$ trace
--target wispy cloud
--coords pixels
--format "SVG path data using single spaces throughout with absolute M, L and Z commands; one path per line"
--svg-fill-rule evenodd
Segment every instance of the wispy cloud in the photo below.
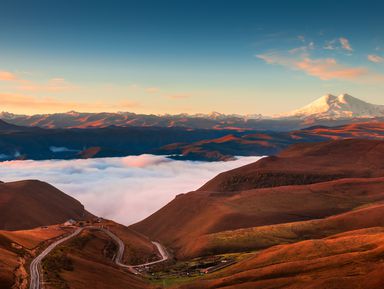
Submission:
M 28 95 L 9 93 L 0 93 L 0 102 L 2 105 L 2 109 L 7 110 L 18 112 L 21 111 L 25 112 L 27 110 L 30 112 L 36 112 L 40 113 L 45 112 L 58 112 L 74 110 L 80 111 L 109 110 L 115 110 L 131 108 L 139 106 L 139 103 L 127 100 L 117 103 L 96 102 L 92 103 L 84 103 L 80 102 L 59 100 L 59 99 L 52 97 L 37 97 Z
M 40 108 L 45 109 L 56 108 L 61 109 L 59 108 L 65 107 L 70 108 L 76 106 L 76 103 L 72 102 L 68 102 L 60 101 L 50 97 L 40 98 L 35 97 L 26 95 L 9 93 L 0 93 L 0 101 L 3 107 L 12 108 L 28 107 L 29 109 Z
M 384 62 L 384 58 L 378 55 L 371 54 L 367 56 L 367 59 L 372 62 L 376 63 L 380 63 Z
M 11 72 L 7 71 L 0 71 L 0 81 L 13 81 L 17 80 L 17 78 L 15 74 Z
M 160 91 L 160 88 L 156 87 L 149 87 L 144 90 L 148 93 L 152 93 L 150 94 L 156 93 Z
M 120 101 L 113 102 L 108 100 L 102 101 L 84 102 L 73 100 L 75 98 L 64 98 L 62 94 L 59 97 L 58 93 L 70 91 L 79 93 L 83 88 L 73 84 L 61 77 L 52 78 L 45 82 L 41 81 L 34 81 L 24 78 L 25 73 L 15 73 L 6 70 L 0 71 L 0 81 L 7 82 L 6 87 L 7 92 L 0 92 L 0 101 L 2 105 L 1 109 L 19 113 L 33 113 L 62 112 L 71 110 L 84 111 L 109 111 L 126 110 L 139 107 L 140 103 L 126 98 Z M 139 90 L 144 91 L 144 89 L 135 84 L 128 87 L 129 90 Z M 145 90 L 151 94 L 160 90 L 154 87 L 150 87 Z
M 345 50 L 349 51 L 350 52 L 354 51 L 353 50 L 351 46 L 350 41 L 346 38 L 343 37 L 339 38 L 340 43 L 342 48 Z
M 298 35 L 297 38 L 299 40 L 302 42 L 305 42 L 306 40 L 304 35 Z
M 170 95 L 167 95 L 166 98 L 171 99 L 177 100 L 189 98 L 191 96 L 188 94 L 174 94 Z
M 319 59 L 313 59 L 306 57 L 300 61 L 295 63 L 295 68 L 305 71 L 309 75 L 317 77 L 320 79 L 325 80 L 337 79 L 346 80 L 353 80 L 363 75 L 367 74 L 367 69 L 360 67 L 352 68 L 354 67 L 347 67 L 340 64 L 333 58 Z
M 21 77 L 15 73 L 8 71 L 0 71 L 0 81 L 14 82 L 15 86 L 15 90 L 23 91 L 38 92 L 60 92 L 68 90 L 74 88 L 75 86 L 71 84 L 62 78 L 53 78 L 44 83 L 34 81 Z
M 105 107 L 116 108 L 117 110 L 128 109 L 136 108 L 141 106 L 141 104 L 135 101 L 127 100 L 123 100 L 125 101 L 121 101 L 116 105 L 104 105 Z
M 325 43 L 323 47 L 323 49 L 328 50 L 343 50 L 348 52 L 349 53 L 353 52 L 353 49 L 348 39 L 343 37 L 340 37 L 340 38 L 327 41 Z
M 336 50 L 337 48 L 336 40 L 329 40 L 331 41 L 326 41 L 324 47 L 322 47 L 326 50 Z
M 21 82 L 17 89 L 23 91 L 44 92 L 60 92 L 69 90 L 75 88 L 75 86 L 67 82 L 65 79 L 61 78 L 52 78 L 54 79 L 50 79 L 47 83 L 43 84 L 35 83 L 34 82 L 25 80 Z
M 336 59 L 332 58 L 312 58 L 308 53 L 296 54 L 294 55 L 274 52 L 270 53 L 256 55 L 256 57 L 265 61 L 266 63 L 274 65 L 280 65 L 295 70 L 299 70 L 304 72 L 309 75 L 316 77 L 322 80 L 330 80 L 334 79 L 343 80 L 349 80 L 374 81 L 383 80 L 384 76 L 370 71 L 364 67 L 351 67 L 338 63 Z
M 289 51 L 290 54 L 305 53 L 309 52 L 310 50 L 314 50 L 315 48 L 315 44 L 314 42 L 310 42 L 306 44 L 306 45 L 294 48 L 290 50 Z

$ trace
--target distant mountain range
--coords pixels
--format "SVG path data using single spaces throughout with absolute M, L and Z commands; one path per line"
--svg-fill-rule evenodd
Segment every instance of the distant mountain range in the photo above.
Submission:
M 52 159 L 67 159 L 109 157 L 119 157 L 149 153 L 154 154 L 168 155 L 175 159 L 208 161 L 229 160 L 237 156 L 271 155 L 279 152 L 288 146 L 300 142 L 317 142 L 338 139 L 353 138 L 384 139 L 384 106 L 370 104 L 345 94 L 339 96 L 327 95 L 302 108 L 281 116 L 267 119 L 257 115 L 249 116 L 227 115 L 216 113 L 208 115 L 139 115 L 131 113 L 83 113 L 73 112 L 54 114 L 27 116 L 2 113 L 0 123 L 0 160 L 29 159 L 41 160 Z
M 374 119 L 384 120 L 384 106 L 371 104 L 358 99 L 347 94 L 336 96 L 328 94 L 318 99 L 306 106 L 288 113 L 279 115 L 272 117 L 266 117 L 259 114 L 249 115 L 243 115 L 232 114 L 228 115 L 215 112 L 208 114 L 201 114 L 155 115 L 137 114 L 128 112 L 106 113 L 84 113 L 72 111 L 65 113 L 26 115 L 21 115 L 4 112 L 0 113 L 0 119 L 12 124 L 23 126 L 34 126 L 46 128 L 98 128 L 111 126 L 130 127 L 177 127 L 198 129 L 233 130 L 269 130 L 286 131 L 303 128 L 315 125 L 321 125 L 332 126 L 367 121 Z
M 183 114 L 171 115 L 137 114 L 129 112 L 123 112 L 109 113 L 105 112 L 97 113 L 84 113 L 73 111 L 65 113 L 26 115 L 13 114 L 8 112 L 4 112 L 0 113 L 0 119 L 13 124 L 23 126 L 36 126 L 46 128 L 98 128 L 111 126 L 130 127 L 134 126 L 139 127 L 180 127 L 202 129 L 248 129 L 253 127 L 254 122 L 261 119 L 262 115 L 250 115 L 246 116 L 236 115 L 227 115 L 216 112 L 209 114 L 193 114 L 195 115 Z
M 355 138 L 376 139 L 384 139 L 384 122 L 374 121 L 330 127 L 324 126 L 315 126 L 304 129 L 287 131 L 259 130 L 202 129 L 197 129 L 177 127 L 125 127 L 113 126 L 98 128 L 48 128 L 17 126 L 0 120 L 0 161 L 23 159 L 45 160 L 50 159 L 72 159 L 110 157 L 121 157 L 131 155 L 148 154 L 167 155 L 178 160 L 223 161 L 230 160 L 237 156 L 262 156 L 275 154 L 292 144 L 303 142 L 318 142 L 337 139 Z

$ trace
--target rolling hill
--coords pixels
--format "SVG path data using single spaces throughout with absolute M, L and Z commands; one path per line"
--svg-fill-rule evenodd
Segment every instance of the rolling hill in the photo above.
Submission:
M 384 209 L 384 167 L 381 160 L 384 156 L 384 141 L 372 140 L 348 139 L 316 143 L 304 143 L 294 145 L 274 156 L 262 159 L 255 163 L 220 174 L 196 191 L 177 196 L 173 201 L 148 218 L 132 226 L 132 228 L 159 240 L 170 248 L 180 262 L 192 264 L 190 268 L 205 258 L 212 261 L 213 256 L 241 256 L 236 261 L 203 276 L 173 287 L 179 289 L 250 288 L 284 288 L 288 289 L 317 288 L 381 288 L 384 284 L 383 271 Z
M 86 211 L 81 203 L 48 184 L 37 180 L 22 181 L 6 183 L 0 183 L 0 289 L 18 288 L 23 289 L 28 288 L 29 276 L 29 265 L 33 259 L 52 243 L 71 233 L 77 228 L 86 227 L 78 236 L 65 242 L 43 259 L 41 272 L 45 282 L 44 288 L 89 288 L 89 284 L 98 280 L 97 288 L 134 288 L 138 289 L 153 288 L 147 281 L 130 273 L 116 265 L 113 260 L 118 246 L 106 233 L 99 230 L 94 230 L 95 226 L 106 228 L 117 236 L 125 246 L 122 262 L 129 264 L 141 264 L 158 258 L 156 249 L 149 239 L 138 232 L 109 220 L 97 219 L 91 214 Z M 62 224 L 69 219 L 78 220 L 77 227 Z
M 336 289 L 353 288 L 382 288 L 384 283 L 382 272 L 384 265 L 382 255 L 384 248 L 384 227 L 375 227 L 351 231 L 321 239 L 298 242 L 294 244 L 275 246 L 257 253 L 233 266 L 224 269 L 212 275 L 205 281 L 196 281 L 191 284 L 176 287 L 180 289 L 211 289 L 215 288 L 238 289 L 269 288 L 300 289 L 305 288 L 309 289 L 322 288 Z
M 29 229 L 37 227 L 62 223 L 69 219 L 81 220 L 93 217 L 86 211 L 81 203 L 48 184 L 37 180 L 28 180 L 0 184 L 0 230 L 20 230 Z
M 302 185 L 344 178 L 361 177 L 359 178 L 384 176 L 384 165 L 380 160 L 384 153 L 384 142 L 376 140 L 345 139 L 347 140 L 340 140 L 317 143 L 301 143 L 293 145 L 275 156 L 267 157 L 255 163 L 236 169 L 222 173 L 210 181 L 198 190 L 207 191 L 216 191 L 221 192 L 246 190 L 255 188 L 270 187 L 289 185 Z
M 319 219 L 345 213 L 363 206 L 379 202 L 384 200 L 383 165 L 381 160 L 384 155 L 384 142 L 368 140 L 341 140 L 315 144 L 303 144 L 292 146 L 277 156 L 265 158 L 257 162 L 219 175 L 195 192 L 177 196 L 172 202 L 148 218 L 132 226 L 132 228 L 162 242 L 173 249 L 178 257 L 182 259 L 213 253 L 236 251 L 241 244 L 228 249 L 217 243 L 215 247 L 210 244 L 208 251 L 205 240 L 214 234 L 241 229 Z M 300 234 L 293 241 L 301 240 L 304 236 Z M 196 242 L 199 237 L 202 242 Z M 254 248 L 258 246 L 256 241 Z

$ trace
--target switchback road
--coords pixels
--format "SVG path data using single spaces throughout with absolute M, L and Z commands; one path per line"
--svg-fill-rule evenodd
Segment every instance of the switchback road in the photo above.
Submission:
M 122 240 L 113 233 L 105 228 L 97 227 L 85 227 L 83 228 L 79 228 L 69 235 L 61 239 L 56 241 L 51 244 L 34 259 L 32 261 L 30 265 L 30 284 L 29 289 L 42 289 L 40 278 L 40 274 L 39 269 L 41 265 L 42 260 L 54 249 L 59 245 L 68 240 L 74 237 L 78 234 L 85 229 L 94 229 L 99 230 L 107 234 L 111 238 L 115 241 L 118 246 L 118 251 L 117 251 L 113 261 L 119 266 L 128 269 L 131 273 L 136 274 L 140 273 L 134 268 L 139 268 L 144 267 L 163 262 L 169 259 L 169 257 L 166 251 L 162 245 L 157 242 L 152 242 L 156 247 L 158 251 L 160 259 L 156 261 L 146 263 L 137 265 L 129 265 L 123 264 L 123 258 L 124 254 L 125 246 Z

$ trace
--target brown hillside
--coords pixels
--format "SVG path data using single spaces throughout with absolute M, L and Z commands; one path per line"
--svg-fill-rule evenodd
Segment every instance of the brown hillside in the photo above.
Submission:
M 0 229 L 5 230 L 17 230 L 28 229 L 40 226 L 56 224 L 62 223 L 69 219 L 85 219 L 91 216 L 84 208 L 81 203 L 52 186 L 43 182 L 35 180 L 22 181 L 5 183 L 0 183 Z
M 31 252 L 31 249 L 34 249 L 42 243 L 47 240 L 58 236 L 67 233 L 66 231 L 57 226 L 52 226 L 45 228 L 37 228 L 32 230 L 14 231 L 0 231 L 0 289 L 25 288 L 22 284 L 26 285 L 27 281 L 26 268 L 26 260 Z
M 360 229 L 373 227 L 384 226 L 384 204 L 376 204 L 369 206 L 354 210 L 341 214 L 320 219 L 263 226 L 226 231 L 205 235 L 201 237 L 193 243 L 188 243 L 189 247 L 183 250 L 199 255 L 206 255 L 218 252 L 222 253 L 251 251 L 263 249 L 276 245 L 292 243 L 308 239 L 319 239 L 339 233 Z
M 198 191 L 179 196 L 170 203 L 148 218 L 132 226 L 132 228 L 139 231 L 153 239 L 157 239 L 176 250 L 178 257 L 183 258 L 199 255 L 202 249 L 196 242 L 196 238 L 208 234 L 237 229 L 325 218 L 334 215 L 346 212 L 359 207 L 384 200 L 384 178 L 375 178 L 373 179 L 346 179 L 308 185 L 257 189 L 232 193 L 213 193 Z
M 9 250 L 6 250 L 0 247 L 0 289 L 7 289 L 11 288 L 14 284 L 14 276 L 13 272 L 17 267 L 19 265 L 17 259 L 17 254 Z
M 384 229 L 380 227 L 354 231 L 320 240 L 310 240 L 288 245 L 276 246 L 256 254 L 252 257 L 208 277 L 210 281 L 202 281 L 178 287 L 184 289 L 211 289 L 215 288 L 238 289 L 250 289 L 257 288 L 270 289 L 274 288 L 307 289 L 325 288 L 330 289 L 384 288 L 384 277 L 382 273 L 384 269 Z
M 257 162 L 232 170 L 222 173 L 208 182 L 198 190 L 203 191 L 222 192 L 246 190 L 254 188 L 272 187 L 288 185 L 297 185 L 308 184 L 350 177 L 373 177 L 384 176 L 384 162 L 381 161 L 384 157 L 384 141 L 374 140 L 370 140 L 349 139 L 317 143 L 302 143 L 293 145 L 276 156 L 269 157 L 262 159 Z
M 321 143 L 295 145 L 276 156 L 263 159 L 255 163 L 220 174 L 197 191 L 177 196 L 174 200 L 151 216 L 131 227 L 155 240 L 159 240 L 174 250 L 178 258 L 187 258 L 207 254 L 240 249 L 231 245 L 229 249 L 221 244 L 204 248 L 206 240 L 204 236 L 221 232 L 264 226 L 320 219 L 347 212 L 365 205 L 370 205 L 384 200 L 384 178 L 379 176 L 384 176 L 384 141 L 362 140 L 343 140 Z M 313 234 L 302 232 L 291 241 L 313 238 Z M 202 243 L 196 242 L 197 237 Z

